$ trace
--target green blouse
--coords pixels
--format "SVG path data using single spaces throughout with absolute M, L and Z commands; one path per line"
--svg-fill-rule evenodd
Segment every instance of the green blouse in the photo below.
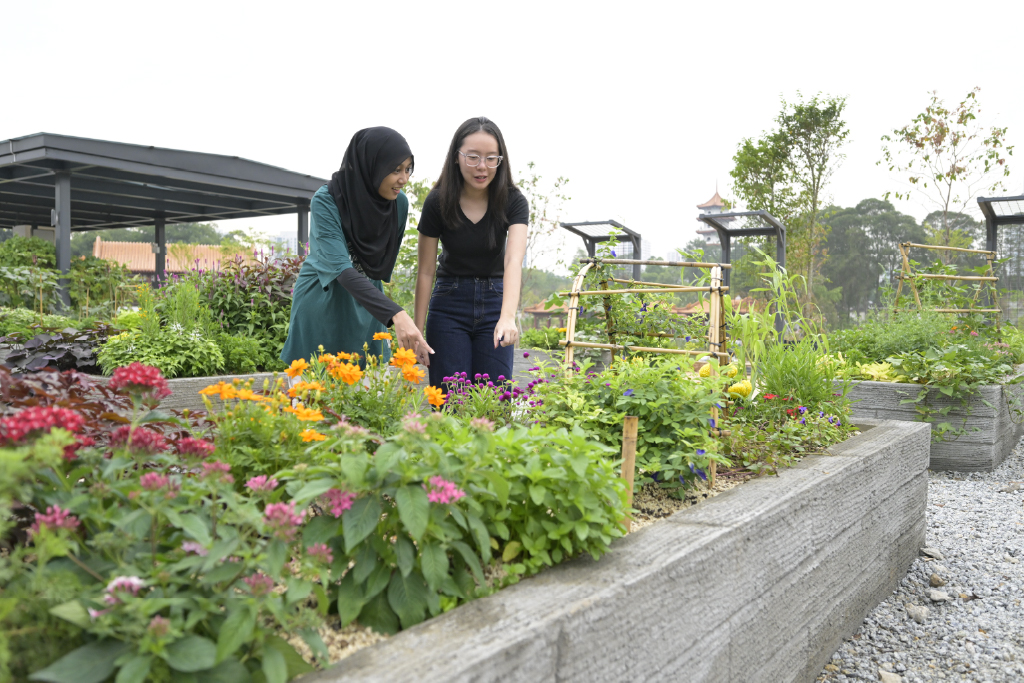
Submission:
M 327 353 L 345 352 L 363 354 L 363 343 L 369 344 L 369 352 L 390 359 L 390 353 L 385 343 L 371 339 L 375 333 L 387 331 L 385 326 L 372 317 L 335 279 L 344 271 L 354 267 L 342 229 L 340 215 L 336 204 L 325 184 L 312 196 L 310 213 L 309 253 L 304 262 L 294 287 L 288 337 L 280 357 L 286 364 L 298 359 L 309 359 L 321 344 Z M 408 211 L 408 199 L 402 192 L 397 199 L 399 215 L 398 225 L 399 245 L 404 234 Z M 382 280 L 370 280 L 377 289 L 383 291 Z M 389 273 L 384 281 L 391 281 Z

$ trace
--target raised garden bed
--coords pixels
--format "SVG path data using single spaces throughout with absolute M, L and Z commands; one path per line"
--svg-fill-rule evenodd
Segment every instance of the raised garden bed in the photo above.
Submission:
M 244 381 L 252 380 L 255 388 L 262 388 L 264 380 L 269 380 L 272 384 L 277 376 L 285 377 L 283 373 L 266 372 L 252 374 L 170 379 L 166 381 L 172 394 L 161 401 L 160 408 L 167 410 L 179 410 L 204 411 L 206 408 L 199 391 L 212 384 L 222 381 L 229 383 L 236 379 Z M 110 377 L 90 375 L 91 379 L 104 384 L 109 381 Z M 219 399 L 213 398 L 214 404 L 221 404 Z
M 946 440 L 932 442 L 929 468 L 933 470 L 978 471 L 992 471 L 1002 463 L 1024 434 L 1024 414 L 1020 413 L 1024 385 L 987 385 L 969 399 L 969 409 L 965 411 L 959 399 L 949 398 L 934 390 L 928 395 L 928 405 L 935 409 L 952 406 L 947 416 L 934 419 L 929 423 L 951 422 L 954 428 L 964 428 L 967 432 L 956 436 L 946 436 Z M 921 387 L 917 385 L 870 381 L 854 383 L 851 393 L 853 418 L 914 421 L 919 419 L 914 404 L 899 404 L 903 400 L 916 397 Z
M 831 455 L 811 456 L 776 476 L 758 478 L 625 537 L 599 562 L 582 557 L 419 625 L 353 655 L 328 670 L 303 678 L 304 683 L 410 680 L 427 681 L 515 681 L 724 680 L 813 681 L 843 638 L 856 631 L 865 615 L 898 585 L 924 541 L 929 434 L 926 424 L 868 420 L 863 433 L 830 449 Z

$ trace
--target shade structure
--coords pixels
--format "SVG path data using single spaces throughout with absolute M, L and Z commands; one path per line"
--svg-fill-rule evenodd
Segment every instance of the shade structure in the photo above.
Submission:
M 732 238 L 763 236 L 774 237 L 776 242 L 776 260 L 781 268 L 785 266 L 786 228 L 781 222 L 766 211 L 731 212 L 712 214 L 700 214 L 697 218 L 715 230 L 719 237 L 722 251 L 721 263 L 731 263 L 731 244 Z M 747 227 L 737 228 L 729 227 L 730 219 L 746 218 Z M 724 285 L 729 286 L 731 269 L 724 269 Z M 752 221 L 754 225 L 748 225 Z
M 617 255 L 622 258 L 629 258 L 642 259 L 642 239 L 640 234 L 613 220 L 592 221 L 568 223 L 563 221 L 559 226 L 581 237 L 584 241 L 589 257 L 595 257 L 597 243 L 612 240 L 630 245 L 632 249 L 632 256 L 627 256 L 623 254 Z M 636 281 L 641 279 L 641 266 L 637 263 L 633 268 L 633 277 Z M 612 228 L 618 230 L 621 234 L 611 235 Z
M 238 157 L 170 149 L 44 133 L 0 141 L 0 228 L 53 226 L 59 268 L 66 274 L 70 266 L 70 233 L 74 231 L 153 226 L 157 277 L 162 277 L 166 260 L 165 225 L 170 224 L 289 214 L 298 214 L 297 233 L 301 253 L 308 239 L 308 211 L 311 196 L 326 180 Z
M 979 206 L 986 220 L 986 251 L 997 251 L 998 237 L 998 228 L 1002 225 L 1024 225 L 1024 195 L 1003 197 L 981 197 L 977 199 Z

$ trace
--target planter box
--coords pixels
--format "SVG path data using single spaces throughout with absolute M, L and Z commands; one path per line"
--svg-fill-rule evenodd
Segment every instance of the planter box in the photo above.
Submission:
M 583 557 L 551 569 L 489 597 L 474 601 L 353 655 L 328 670 L 304 677 L 303 683 L 370 681 L 655 681 L 813 681 L 844 638 L 857 630 L 865 615 L 896 588 L 924 543 L 929 431 L 926 424 L 868 420 L 875 426 L 831 450 L 832 456 L 811 456 L 777 476 L 756 479 L 619 540 L 599 562 Z
M 168 386 L 172 394 L 161 401 L 160 408 L 167 410 L 173 409 L 178 410 L 205 411 L 206 409 L 199 391 L 212 384 L 222 381 L 229 383 L 237 378 L 243 381 L 252 380 L 254 389 L 262 388 L 264 380 L 269 380 L 272 385 L 278 375 L 287 379 L 283 373 L 268 372 L 242 375 L 230 375 L 190 378 L 177 378 L 167 380 Z M 99 383 L 106 384 L 110 378 L 105 376 L 98 376 L 90 375 L 89 377 Z M 221 403 L 219 398 L 211 398 L 215 406 Z
M 959 399 L 949 399 L 934 389 L 928 398 L 929 404 L 936 409 L 953 405 L 948 415 L 931 421 L 932 423 L 951 422 L 954 428 L 965 427 L 969 433 L 943 441 L 933 442 L 931 446 L 930 470 L 991 471 L 1001 464 L 1024 434 L 1024 416 L 1013 409 L 1024 395 L 1024 385 L 993 385 L 983 387 L 969 400 L 970 414 L 966 416 Z M 864 381 L 854 385 L 850 394 L 854 419 L 868 418 L 890 420 L 918 421 L 914 404 L 899 405 L 901 400 L 916 397 L 921 385 Z

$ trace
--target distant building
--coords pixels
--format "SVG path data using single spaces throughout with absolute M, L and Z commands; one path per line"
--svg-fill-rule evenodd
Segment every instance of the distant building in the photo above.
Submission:
M 725 206 L 724 200 L 720 196 L 716 188 L 714 196 L 706 202 L 696 206 L 705 214 L 720 214 L 724 212 Z M 716 246 L 720 245 L 718 233 L 710 227 L 704 227 L 703 229 L 697 230 L 697 234 L 703 237 L 707 246 Z M 733 218 L 727 218 L 720 221 L 727 225 L 736 219 Z
M 124 242 L 104 241 L 98 235 L 94 243 L 93 256 L 102 259 L 119 263 L 127 267 L 131 272 L 151 281 L 155 278 L 156 255 L 153 251 L 153 245 L 148 242 Z M 166 272 L 168 276 L 185 273 L 194 270 L 219 270 L 223 261 L 241 257 L 237 254 L 224 254 L 220 246 L 205 245 L 169 244 L 166 259 Z

